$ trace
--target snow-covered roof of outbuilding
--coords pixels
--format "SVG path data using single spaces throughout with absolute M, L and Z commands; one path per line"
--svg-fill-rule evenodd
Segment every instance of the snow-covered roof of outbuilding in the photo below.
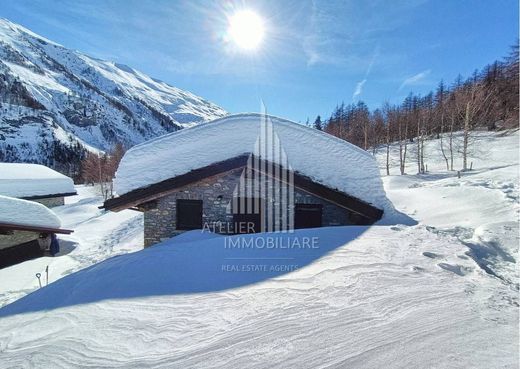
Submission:
M 127 151 L 120 164 L 115 177 L 115 190 L 119 196 L 212 164 L 245 154 L 254 152 L 257 141 L 261 134 L 261 120 L 266 117 L 272 126 L 272 130 L 279 139 L 280 146 L 287 156 L 287 160 L 292 170 L 308 177 L 318 183 L 345 193 L 382 209 L 387 207 L 388 203 L 376 161 L 371 154 L 345 141 L 325 133 L 282 118 L 255 113 L 247 113 L 229 116 L 159 137 L 136 146 Z
M 0 163 L 0 195 L 21 198 L 28 198 L 50 196 L 76 193 L 72 179 L 43 165 L 23 163 Z
M 28 226 L 37 227 L 57 229 L 61 227 L 61 221 L 50 209 L 39 203 L 0 195 L 0 224 L 8 224 Z

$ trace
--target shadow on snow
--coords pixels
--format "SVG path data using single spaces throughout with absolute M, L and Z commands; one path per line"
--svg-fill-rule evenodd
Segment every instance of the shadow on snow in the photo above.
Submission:
M 126 299 L 143 297 L 212 292 L 226 290 L 256 283 L 285 274 L 310 264 L 329 252 L 354 240 L 367 230 L 370 226 L 345 226 L 298 230 L 293 233 L 268 233 L 244 235 L 224 236 L 198 231 L 189 232 L 138 252 L 117 256 L 65 277 L 20 299 L 0 309 L 0 317 L 30 312 L 49 310 L 68 306 L 91 303 L 109 299 Z M 271 242 L 276 247 L 268 247 L 266 242 Z

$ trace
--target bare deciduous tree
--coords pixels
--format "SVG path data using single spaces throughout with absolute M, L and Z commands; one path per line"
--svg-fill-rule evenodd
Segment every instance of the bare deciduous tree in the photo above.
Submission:
M 388 156 L 390 151 L 390 142 L 396 142 L 399 146 L 399 165 L 401 174 L 405 174 L 408 144 L 415 141 L 417 149 L 417 172 L 422 173 L 426 172 L 427 147 L 425 143 L 428 138 L 435 137 L 439 139 L 440 149 L 447 170 L 454 170 L 454 164 L 457 153 L 462 157 L 462 170 L 468 170 L 468 155 L 471 144 L 472 132 L 478 127 L 486 127 L 490 129 L 512 128 L 518 126 L 519 107 L 518 54 L 518 45 L 514 45 L 511 54 L 503 61 L 497 61 L 476 72 L 465 82 L 460 75 L 448 89 L 442 81 L 435 94 L 431 93 L 421 96 L 410 93 L 402 103 L 394 106 L 385 105 L 371 113 L 366 105 L 362 102 L 338 105 L 328 121 L 323 122 L 323 130 L 342 139 L 346 140 L 366 150 L 372 147 L 374 154 L 378 145 L 386 144 Z M 456 149 L 456 131 L 462 131 L 462 142 L 459 154 Z M 387 173 L 390 172 L 390 161 L 387 157 Z
M 121 144 L 117 144 L 109 154 L 103 153 L 88 153 L 85 158 L 81 163 L 81 173 L 82 179 L 86 184 L 97 185 L 100 187 L 100 192 L 105 200 L 109 198 L 113 197 L 113 179 L 119 163 L 123 156 L 125 151 L 124 148 Z

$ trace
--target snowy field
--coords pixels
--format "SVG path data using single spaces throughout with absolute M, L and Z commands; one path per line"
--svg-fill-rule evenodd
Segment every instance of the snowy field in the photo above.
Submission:
M 473 170 L 460 175 L 446 170 L 436 139 L 426 143 L 428 174 L 415 175 L 414 147 L 410 146 L 408 176 L 397 176 L 398 148 L 392 147 L 392 175 L 383 177 L 386 193 L 397 209 L 419 222 L 412 226 L 339 227 L 297 231 L 290 237 L 271 235 L 287 248 L 229 248 L 229 238 L 192 231 L 157 246 L 129 254 L 142 246 L 141 217 L 132 211 L 117 214 L 103 213 L 97 207 L 100 198 L 92 197 L 89 188 L 78 188 L 79 200 L 57 210 L 65 226 L 77 230 L 69 239 L 71 252 L 53 259 L 43 258 L 0 270 L 0 286 L 5 304 L 37 288 L 34 274 L 51 262 L 51 280 L 88 266 L 0 309 L 0 367 L 40 367 L 51 368 L 86 367 L 160 367 L 349 368 L 518 368 L 518 247 L 519 133 L 477 133 L 472 156 Z M 316 237 L 316 248 L 298 248 L 293 241 Z M 383 149 L 377 155 L 382 169 L 385 161 Z M 270 235 L 241 236 L 253 241 Z M 114 254 L 123 254 L 100 263 L 92 265 Z

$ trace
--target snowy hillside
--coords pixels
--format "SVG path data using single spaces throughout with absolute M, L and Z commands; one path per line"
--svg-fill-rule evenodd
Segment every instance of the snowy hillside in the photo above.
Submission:
M 68 276 L 0 309 L 0 367 L 147 367 L 326 368 L 518 368 L 518 345 L 518 240 L 519 133 L 484 133 L 477 134 L 472 159 L 474 170 L 457 178 L 456 172 L 446 172 L 436 139 L 427 143 L 429 174 L 415 176 L 412 150 L 406 176 L 399 176 L 394 165 L 393 175 L 383 178 L 388 196 L 397 208 L 418 221 L 417 225 L 335 227 L 296 231 L 292 236 L 272 235 L 284 245 L 294 245 L 295 238 L 316 237 L 318 247 L 230 248 L 224 237 L 193 231 L 142 251 L 115 257 Z M 90 224 L 78 223 L 85 235 L 105 232 L 108 224 L 96 222 Z M 23 274 L 25 264 L 0 271 L 0 281 Z M 83 255 L 97 255 L 103 242 L 92 239 Z M 254 242 L 265 240 L 269 234 L 241 236 Z M 65 219 L 75 214 L 70 208 L 61 214 Z M 393 146 L 390 159 L 395 163 L 397 151 Z M 384 164 L 384 154 L 382 150 L 376 157 Z
M 397 144 L 391 148 L 392 175 L 383 177 L 387 194 L 397 209 L 409 215 L 421 223 L 437 227 L 447 234 L 457 239 L 468 248 L 470 256 L 476 259 L 481 268 L 510 284 L 517 292 L 520 288 L 520 283 L 516 261 L 518 260 L 520 210 L 519 199 L 520 176 L 519 171 L 519 130 L 512 132 L 473 132 L 468 161 L 472 163 L 473 170 L 461 174 L 461 178 L 457 178 L 457 172 L 446 171 L 445 162 L 441 155 L 439 140 L 431 140 L 426 142 L 424 151 L 429 172 L 423 175 L 409 175 L 417 172 L 417 164 L 415 160 L 415 146 L 411 144 L 405 176 L 396 175 L 399 171 L 399 154 Z M 385 170 L 385 148 L 381 148 L 377 155 L 383 173 Z M 454 169 L 462 168 L 462 160 L 457 152 Z M 454 142 L 457 146 L 462 140 L 462 134 L 455 134 Z
M 152 78 L 127 66 L 107 61 L 95 59 L 76 51 L 70 50 L 5 19 L 0 19 L 0 161 L 35 161 L 45 164 L 53 164 L 53 153 L 57 160 L 65 163 L 71 161 L 81 148 L 90 147 L 107 151 L 118 141 L 130 146 L 166 133 L 225 115 L 226 111 L 199 97 Z

